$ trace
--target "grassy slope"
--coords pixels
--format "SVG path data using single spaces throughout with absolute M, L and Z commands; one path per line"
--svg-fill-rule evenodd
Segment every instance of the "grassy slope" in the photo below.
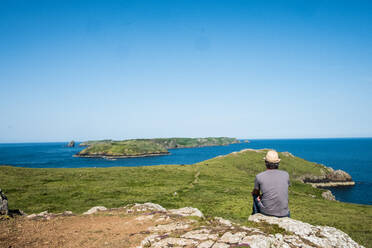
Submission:
M 226 145 L 234 143 L 239 143 L 239 142 L 236 138 L 220 137 L 210 137 L 206 138 L 165 138 L 151 139 L 152 141 L 162 145 L 169 149 L 170 148 L 189 147 L 210 146 L 215 146 Z
M 137 167 L 91 168 L 69 169 L 36 169 L 9 167 L 0 167 L 0 186 L 6 193 L 10 201 L 10 207 L 22 209 L 29 213 L 47 210 L 54 212 L 69 210 L 76 212 L 82 212 L 93 206 L 102 205 L 109 207 L 116 207 L 136 202 L 145 202 L 149 201 L 161 204 L 167 208 L 176 208 L 186 206 L 198 207 L 206 216 L 220 216 L 244 223 L 251 212 L 251 202 L 250 192 L 252 188 L 255 174 L 264 170 L 263 153 L 248 151 L 216 158 L 193 165 L 172 165 Z M 292 185 L 290 189 L 290 207 L 292 217 L 312 224 L 333 226 L 346 232 L 358 242 L 370 247 L 372 243 L 372 206 L 327 201 L 321 198 L 322 191 L 293 180 L 304 174 L 321 174 L 322 167 L 298 158 L 282 157 L 281 169 L 287 170 L 290 174 L 292 179 Z M 177 191 L 177 195 L 172 194 Z

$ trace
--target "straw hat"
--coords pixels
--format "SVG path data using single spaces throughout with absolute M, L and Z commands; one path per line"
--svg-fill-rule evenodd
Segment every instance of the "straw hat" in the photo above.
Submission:
M 270 152 L 269 150 L 264 158 L 265 161 L 271 163 L 279 163 L 281 159 L 279 157 L 278 153 L 276 151 L 272 150 L 270 150 Z

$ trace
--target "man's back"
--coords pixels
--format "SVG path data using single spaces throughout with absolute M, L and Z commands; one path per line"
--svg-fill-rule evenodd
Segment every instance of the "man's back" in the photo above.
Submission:
M 263 214 L 271 215 L 280 217 L 282 216 L 286 216 L 289 214 L 288 201 L 288 187 L 290 183 L 288 173 L 284 171 L 276 169 L 270 169 L 258 174 L 255 180 L 255 187 L 253 188 L 260 190 L 262 193 L 260 204 L 260 209 Z

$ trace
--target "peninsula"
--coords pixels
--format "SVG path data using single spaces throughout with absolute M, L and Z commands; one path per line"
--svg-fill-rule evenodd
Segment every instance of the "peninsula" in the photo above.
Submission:
M 119 141 L 106 140 L 98 141 L 91 141 L 83 142 L 78 146 L 85 146 L 87 147 L 74 156 L 76 157 L 99 158 L 113 159 L 118 158 L 143 157 L 148 156 L 157 156 L 170 154 L 168 149 L 201 147 L 210 146 L 219 146 L 240 143 L 239 139 L 224 137 L 210 137 L 206 138 L 165 138 L 143 139 L 135 139 Z

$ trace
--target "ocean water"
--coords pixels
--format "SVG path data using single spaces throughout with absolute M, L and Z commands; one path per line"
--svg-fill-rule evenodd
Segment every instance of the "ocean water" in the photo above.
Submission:
M 91 167 L 134 166 L 141 166 L 167 164 L 191 164 L 229 153 L 247 148 L 252 148 L 256 149 L 265 148 L 271 148 L 280 151 L 288 151 L 295 155 L 310 161 L 317 162 L 336 169 L 341 169 L 348 172 L 356 183 L 353 187 L 332 188 L 331 190 L 338 200 L 348 202 L 372 205 L 372 138 L 351 138 L 349 139 L 301 139 L 253 140 L 249 143 L 234 144 L 227 146 L 175 149 L 170 149 L 171 155 L 162 156 L 111 160 L 84 158 L 77 158 L 72 156 L 84 148 L 80 147 L 69 148 L 65 147 L 67 143 L 32 143 L 0 144 L 0 164 L 34 168 L 68 168 Z

